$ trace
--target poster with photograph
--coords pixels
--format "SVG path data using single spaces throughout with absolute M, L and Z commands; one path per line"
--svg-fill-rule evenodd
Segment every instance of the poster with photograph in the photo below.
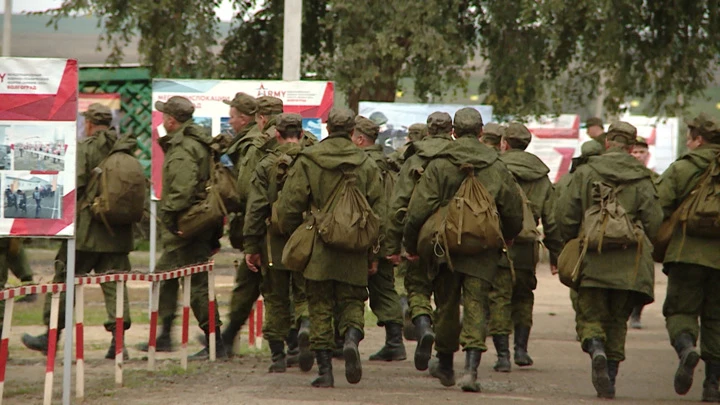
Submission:
M 233 134 L 229 121 L 229 106 L 222 101 L 230 100 L 239 92 L 244 92 L 254 97 L 271 96 L 280 98 L 284 105 L 284 112 L 298 114 L 315 121 L 303 121 L 303 128 L 308 130 L 320 138 L 322 134 L 321 123 L 327 120 L 327 116 L 333 105 L 334 87 L 333 82 L 317 81 L 263 81 L 241 80 L 202 80 L 180 79 L 153 79 L 153 87 L 152 106 L 157 101 L 166 101 L 173 96 L 182 96 L 188 98 L 195 106 L 194 122 L 208 130 L 214 136 L 223 133 Z M 162 114 L 153 108 L 152 119 L 153 142 L 152 147 L 152 169 L 153 199 L 159 199 L 162 192 L 162 169 L 164 154 L 157 141 L 167 133 L 162 126 Z
M 0 58 L 0 187 L 3 191 L 3 196 L 0 200 L 0 236 L 69 237 L 74 236 L 75 204 L 75 170 L 78 104 L 78 74 L 77 61 L 64 59 Z

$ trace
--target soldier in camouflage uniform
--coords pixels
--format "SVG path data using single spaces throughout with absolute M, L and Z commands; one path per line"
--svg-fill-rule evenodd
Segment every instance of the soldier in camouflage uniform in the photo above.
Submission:
M 320 237 L 315 237 L 311 258 L 304 272 L 311 324 L 310 339 L 318 363 L 319 375 L 311 384 L 315 387 L 332 387 L 334 383 L 332 372 L 332 350 L 334 346 L 333 315 L 337 307 L 338 313 L 339 330 L 345 339 L 343 353 L 345 360 L 346 379 L 352 384 L 360 382 L 362 372 L 358 345 L 363 337 L 365 300 L 368 296 L 367 289 L 369 269 L 368 256 L 371 252 L 349 252 L 336 249 L 325 244 Z M 327 124 L 329 136 L 320 143 L 301 151 L 289 173 L 277 206 L 280 229 L 292 232 L 303 222 L 303 214 L 312 207 L 324 207 L 343 178 L 343 171 L 352 171 L 357 189 L 363 194 L 375 213 L 382 219 L 386 213 L 380 171 L 368 156 L 353 144 L 351 138 L 355 125 L 353 111 L 342 108 L 334 108 L 330 112 Z
M 694 369 L 701 357 L 705 364 L 705 377 L 702 396 L 703 402 L 720 402 L 718 383 L 720 376 L 720 295 L 717 290 L 720 283 L 720 251 L 717 239 L 693 235 L 691 228 L 683 231 L 682 226 L 676 226 L 664 258 L 664 273 L 668 275 L 667 293 L 663 308 L 669 339 L 679 358 L 679 365 L 675 377 L 674 386 L 677 393 L 683 395 L 690 390 L 693 380 Z M 660 177 L 656 183 L 660 202 L 666 218 L 670 217 L 696 186 L 710 164 L 720 156 L 720 122 L 703 113 L 688 124 L 687 145 L 690 151 L 672 164 Z M 701 355 L 694 347 L 700 337 Z
M 158 141 L 165 154 L 163 168 L 163 184 L 159 217 L 163 227 L 161 237 L 164 250 L 156 265 L 156 271 L 166 271 L 190 265 L 207 262 L 215 251 L 219 248 L 219 239 L 222 233 L 222 224 L 218 223 L 216 231 L 204 233 L 188 238 L 178 231 L 177 219 L 201 199 L 210 175 L 212 160 L 210 144 L 212 139 L 208 132 L 192 121 L 194 110 L 192 103 L 184 97 L 174 96 L 166 102 L 157 101 L 154 108 L 163 113 L 163 124 L 168 133 Z M 179 280 L 166 280 L 161 284 L 159 314 L 163 322 L 163 328 L 158 339 L 158 346 L 171 347 L 171 326 L 177 308 Z M 209 334 L 208 295 L 208 273 L 200 273 L 191 276 L 191 306 L 200 328 L 205 332 L 206 340 Z M 221 324 L 216 306 L 216 328 L 215 333 L 217 358 L 221 358 L 229 356 L 219 331 Z M 192 356 L 191 359 L 206 359 L 210 356 L 207 344 L 204 349 Z
M 494 149 L 498 152 L 500 152 L 500 146 L 502 138 L 505 135 L 506 127 L 502 125 L 493 123 L 489 123 L 483 128 L 483 132 L 480 138 L 481 142 L 486 145 Z
M 304 278 L 300 272 L 293 273 L 281 263 L 282 254 L 287 238 L 267 225 L 271 220 L 271 206 L 276 201 L 284 183 L 288 168 L 301 149 L 300 141 L 303 136 L 302 129 L 302 117 L 297 114 L 279 114 L 276 123 L 276 138 L 278 146 L 260 160 L 250 184 L 247 202 L 244 236 L 245 262 L 251 272 L 263 271 L 262 293 L 266 304 L 266 320 L 263 326 L 263 334 L 269 342 L 273 363 L 270 367 L 270 372 L 284 372 L 286 368 L 284 341 L 292 327 L 299 327 L 300 354 L 299 358 L 300 368 L 304 371 L 310 371 L 315 358 L 309 350 L 309 322 Z
M 400 171 L 393 195 L 389 205 L 389 222 L 386 240 L 388 259 L 396 265 L 401 263 L 401 253 L 404 225 L 409 203 L 415 187 L 426 167 L 452 140 L 452 118 L 446 113 L 436 112 L 427 117 L 428 136 L 421 141 L 413 142 L 408 148 L 405 154 L 405 161 Z M 432 327 L 432 319 L 433 311 L 431 303 L 432 284 L 428 276 L 428 263 L 426 259 L 421 258 L 418 263 L 408 266 L 405 281 L 412 321 L 416 328 L 415 333 L 418 343 L 414 356 L 414 362 L 416 369 L 423 371 L 427 369 L 435 339 L 435 333 Z
M 385 327 L 386 333 L 385 345 L 380 351 L 370 356 L 369 360 L 388 361 L 398 361 L 407 359 L 402 336 L 402 309 L 400 305 L 400 298 L 394 284 L 393 264 L 380 254 L 373 258 L 370 268 L 371 272 L 369 277 L 368 286 L 370 305 L 371 309 L 378 319 L 378 326 Z M 351 140 L 371 158 L 381 171 L 383 182 L 387 181 L 391 184 L 383 184 L 385 201 L 389 200 L 396 174 L 384 154 L 382 146 L 375 144 L 378 134 L 379 126 L 372 121 L 362 116 L 357 116 L 355 120 L 355 129 Z M 381 251 L 385 248 L 381 242 Z
M 427 167 L 416 188 L 408 209 L 408 216 L 404 231 L 404 246 L 410 259 L 418 259 L 418 237 L 421 228 L 431 214 L 452 200 L 466 176 L 460 169 L 460 165 L 471 164 L 474 168 L 475 176 L 494 198 L 498 209 L 501 229 L 506 240 L 512 240 L 522 228 L 522 199 L 514 179 L 495 151 L 481 144 L 479 140 L 482 130 L 482 118 L 477 110 L 465 107 L 456 113 L 454 122 L 456 141 L 448 144 Z M 447 259 L 433 257 L 433 286 L 437 307 L 436 328 L 437 340 L 436 347 L 439 364 L 437 373 L 443 386 L 454 386 L 453 356 L 461 343 L 466 354 L 465 374 L 459 385 L 465 391 L 478 392 L 477 372 L 482 352 L 486 351 L 485 338 L 485 328 L 488 294 L 502 255 L 501 249 L 484 251 L 475 255 L 452 255 L 453 269 L 448 267 Z M 464 318 L 461 331 L 459 323 L 461 292 L 464 305 Z
M 113 225 L 109 228 L 101 221 L 96 220 L 91 213 L 87 195 L 94 169 L 113 151 L 126 151 L 131 154 L 136 146 L 136 139 L 130 136 L 120 137 L 114 128 L 110 127 L 112 116 L 110 109 L 102 104 L 94 103 L 84 112 L 87 138 L 78 143 L 76 167 L 77 207 L 76 238 L 76 266 L 75 273 L 78 277 L 94 271 L 99 274 L 109 272 L 126 272 L 131 270 L 129 253 L 134 247 L 132 225 Z M 116 304 L 116 282 L 101 283 L 108 318 L 105 323 L 106 330 L 114 334 L 105 358 L 115 359 L 115 340 L 114 333 L 116 324 L 115 308 Z M 66 282 L 67 242 L 63 242 L 55 258 L 54 284 Z M 48 333 L 38 336 L 23 335 L 22 342 L 30 349 L 47 353 L 48 341 Z M 127 288 L 124 288 L 124 330 L 129 329 L 131 324 Z M 51 301 L 48 293 L 44 308 L 44 323 L 49 326 Z M 64 310 L 59 312 L 58 331 L 64 328 Z M 64 292 L 60 306 L 64 308 Z M 128 357 L 125 350 L 123 356 Z
M 503 257 L 490 294 L 490 310 L 491 316 L 489 330 L 499 357 L 494 369 L 501 372 L 509 372 L 511 368 L 509 356 L 509 335 L 514 328 L 514 362 L 519 366 L 531 366 L 533 362 L 527 351 L 528 342 L 532 321 L 534 298 L 533 290 L 538 286 L 535 271 L 539 257 L 540 239 L 529 241 L 516 240 L 509 250 L 509 257 L 513 262 L 515 273 L 514 286 L 508 258 Z M 549 169 L 537 156 L 525 151 L 532 138 L 531 133 L 523 124 L 511 123 L 507 128 L 501 142 L 502 155 L 500 159 L 515 177 L 530 203 L 535 223 L 542 221 L 544 232 L 543 242 L 550 251 L 550 262 L 552 271 L 556 272 L 557 260 L 562 244 L 554 218 L 555 195 L 553 186 L 548 177 Z
M 565 241 L 580 237 L 585 213 L 593 204 L 592 188 L 594 183 L 601 182 L 616 187 L 617 200 L 625 210 L 631 222 L 641 224 L 645 234 L 639 238 L 639 246 L 626 249 L 609 247 L 600 251 L 589 249 L 582 259 L 580 281 L 578 292 L 579 321 L 577 327 L 583 350 L 590 355 L 592 367 L 592 382 L 600 398 L 615 398 L 615 381 L 620 363 L 625 357 L 624 350 L 628 319 L 635 305 L 653 302 L 654 268 L 650 254 L 652 248 L 647 239 L 655 237 L 661 221 L 662 214 L 650 176 L 650 171 L 629 154 L 636 137 L 636 128 L 626 122 L 616 122 L 610 126 L 606 139 L 607 150 L 603 155 L 590 157 L 587 163 L 575 171 L 566 190 L 558 202 L 558 225 Z
M 416 340 L 415 328 L 412 322 L 411 312 L 409 307 L 407 290 L 405 287 L 405 278 L 408 272 L 408 268 L 413 266 L 417 267 L 419 263 L 412 263 L 403 259 L 395 268 L 395 287 L 400 297 L 400 301 L 403 313 L 403 335 L 406 340 Z M 393 165 L 395 170 L 399 171 L 405 161 L 405 154 L 412 143 L 420 141 L 426 137 L 428 132 L 426 124 L 418 123 L 412 125 L 408 128 L 407 143 L 388 156 Z M 391 200 L 392 196 L 388 196 L 388 202 Z

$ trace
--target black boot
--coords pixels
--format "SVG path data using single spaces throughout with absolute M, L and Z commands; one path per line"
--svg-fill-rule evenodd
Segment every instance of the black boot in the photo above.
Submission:
M 306 372 L 310 371 L 312 369 L 314 361 L 314 356 L 310 348 L 310 322 L 308 318 L 301 318 L 300 328 L 298 332 L 299 364 L 301 371 Z
M 173 323 L 175 316 L 170 316 L 162 319 L 161 333 L 157 336 L 156 341 L 156 346 L 155 348 L 156 352 L 173 352 L 172 333 Z M 147 353 L 149 347 L 147 342 L 137 344 L 137 349 Z
M 607 360 L 608 370 L 608 374 L 611 386 L 611 394 L 613 399 L 615 397 L 616 389 L 615 387 L 616 383 L 616 379 L 619 369 L 619 361 L 611 360 Z
M 216 326 L 215 334 L 216 356 L 217 359 L 226 359 L 230 357 L 228 352 L 225 347 L 223 339 L 220 332 L 220 328 Z M 205 346 L 203 349 L 193 355 L 188 357 L 188 360 L 208 360 L 210 351 L 209 350 L 209 346 Z M 206 341 L 209 341 L 209 333 L 205 331 Z
M 498 360 L 494 366 L 494 370 L 498 372 L 511 372 L 511 367 L 509 345 L 509 335 L 492 335 L 493 342 L 497 352 L 497 356 Z
M 692 387 L 694 370 L 700 359 L 700 355 L 695 349 L 695 341 L 691 335 L 687 333 L 682 333 L 674 339 L 673 345 L 679 358 L 679 364 L 674 379 L 674 388 L 676 393 L 680 395 L 686 395 Z
M 362 377 L 362 372 L 361 361 L 358 346 L 363 337 L 362 331 L 352 327 L 349 327 L 345 334 L 345 339 L 343 347 L 343 356 L 345 360 L 345 373 L 347 381 L 352 384 L 356 384 L 359 383 Z
M 421 315 L 416 317 L 413 321 L 415 325 L 418 338 L 418 342 L 414 356 L 414 363 L 417 370 L 422 371 L 427 370 L 429 360 L 432 354 L 432 349 L 435 339 L 435 335 L 432 329 L 431 318 L 427 315 Z
M 438 373 L 440 382 L 443 386 L 450 387 L 455 385 L 455 379 L 453 365 L 453 361 L 454 353 L 443 353 L 437 352 L 438 362 Z
M 638 306 L 634 307 L 630 317 L 630 327 L 634 329 L 642 329 L 641 317 L 641 313 L 643 308 L 642 304 Z
M 401 296 L 400 299 L 401 306 L 403 313 L 403 336 L 406 340 L 413 341 L 417 341 L 417 336 L 414 323 L 413 324 L 407 296 Z
M 466 351 L 466 360 L 464 374 L 459 383 L 462 390 L 468 392 L 480 392 L 481 390 L 480 384 L 477 381 L 477 369 L 480 363 L 481 357 L 481 352 L 478 350 L 471 349 Z
M 332 351 L 330 350 L 315 351 L 318 367 L 318 377 L 310 383 L 314 387 L 326 388 L 334 387 L 334 378 L 332 372 Z
M 285 340 L 287 346 L 286 365 L 288 368 L 295 367 L 299 365 L 299 355 L 300 351 L 298 345 L 298 330 L 295 328 L 291 328 Z
M 269 373 L 283 373 L 286 371 L 285 350 L 284 352 L 285 344 L 283 341 L 270 341 L 269 344 L 271 352 L 272 363 L 269 369 Z
M 533 360 L 529 355 L 527 350 L 530 331 L 530 327 L 520 326 L 515 326 L 514 343 L 514 360 L 515 364 L 521 367 L 529 366 L 533 366 Z
M 115 333 L 111 331 L 112 335 L 112 339 L 109 347 L 107 352 L 105 356 L 105 359 L 109 359 L 114 360 L 116 357 L 116 344 Z M 128 352 L 125 344 L 123 344 L 123 360 L 129 360 L 129 354 Z M 123 337 L 123 341 L 124 343 L 124 339 Z
M 614 396 L 608 370 L 608 364 L 607 357 L 604 350 L 604 343 L 600 340 L 596 338 L 586 340 L 586 351 L 590 354 L 592 367 L 592 382 L 599 398 L 613 398 Z
M 406 350 L 403 342 L 402 331 L 403 327 L 399 324 L 393 323 L 387 323 L 385 326 L 386 334 L 385 345 L 376 353 L 370 356 L 368 360 L 375 361 L 401 361 L 406 359 Z
M 719 380 L 720 378 L 720 364 L 706 361 L 705 378 L 703 386 L 702 401 L 705 402 L 720 402 Z
M 21 338 L 23 344 L 29 349 L 40 352 L 44 355 L 48 355 L 48 333 L 36 336 L 33 336 L 26 333 Z M 60 337 L 60 333 L 58 333 L 58 341 Z
M 239 321 L 231 320 L 224 330 L 220 336 L 226 349 L 228 354 L 232 355 L 233 349 L 234 344 L 237 336 L 245 323 Z

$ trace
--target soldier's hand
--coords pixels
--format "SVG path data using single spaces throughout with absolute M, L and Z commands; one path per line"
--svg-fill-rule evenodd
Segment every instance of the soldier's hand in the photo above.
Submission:
M 370 267 L 368 270 L 368 275 L 371 276 L 375 275 L 378 271 L 378 261 L 372 261 Z
M 552 275 L 556 275 L 558 274 L 558 270 L 557 265 L 551 265 L 550 267 L 551 273 Z
M 414 254 L 407 253 L 406 256 L 407 260 L 411 262 L 416 262 L 419 260 L 419 256 Z
M 258 253 L 254 254 L 246 254 L 245 256 L 245 260 L 247 265 L 250 270 L 257 273 L 259 270 L 261 266 L 261 255 Z
M 399 254 L 395 254 L 387 256 L 386 255 L 386 259 L 396 266 L 400 264 L 401 262 L 401 255 Z

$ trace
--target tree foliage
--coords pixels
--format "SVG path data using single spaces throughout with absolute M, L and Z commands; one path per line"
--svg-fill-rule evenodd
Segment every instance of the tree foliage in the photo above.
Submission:
M 393 101 L 401 78 L 411 78 L 417 100 L 422 101 L 467 86 L 468 62 L 480 54 L 483 72 L 480 91 L 498 115 L 521 116 L 561 112 L 569 106 L 586 105 L 604 87 L 604 104 L 609 113 L 616 113 L 628 98 L 646 98 L 649 113 L 676 112 L 684 100 L 699 96 L 710 83 L 720 60 L 720 0 L 679 1 L 675 0 L 538 0 L 422 0 L 303 0 L 303 76 L 336 81 L 337 88 L 345 93 L 352 108 L 361 100 Z M 221 39 L 214 10 L 221 0 L 66 0 L 60 8 L 47 11 L 53 23 L 76 13 L 90 12 L 102 18 L 102 42 L 110 48 L 109 63 L 121 62 L 124 49 L 136 35 L 138 39 L 142 62 L 150 67 L 154 76 L 280 79 L 282 70 L 283 0 L 233 0 L 238 13 L 227 37 Z

